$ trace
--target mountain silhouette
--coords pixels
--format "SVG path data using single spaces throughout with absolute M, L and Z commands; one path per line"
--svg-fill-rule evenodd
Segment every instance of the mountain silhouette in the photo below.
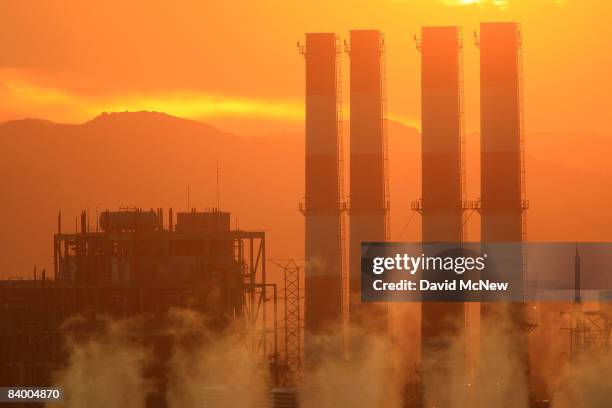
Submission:
M 0 124 L 0 141 L 2 185 L 0 192 L 0 210 L 3 232 L 0 236 L 0 277 L 30 274 L 34 265 L 52 271 L 52 235 L 57 229 L 56 219 L 58 211 L 62 211 L 63 231 L 74 232 L 76 216 L 84 209 L 89 211 L 90 226 L 95 226 L 95 212 L 120 207 L 173 207 L 175 211 L 186 210 L 188 185 L 190 206 L 199 209 L 217 206 L 217 166 L 220 167 L 220 208 L 232 212 L 232 223 L 243 229 L 261 229 L 267 232 L 268 258 L 303 257 L 303 217 L 296 206 L 304 191 L 304 133 L 291 133 L 249 137 L 232 134 L 198 121 L 183 119 L 156 112 L 103 113 L 84 124 L 61 124 L 35 119 L 14 120 Z M 612 180 L 611 165 L 603 155 L 609 139 L 595 134 L 569 133 L 565 135 L 528 135 L 527 184 L 530 202 L 528 235 L 531 240 L 609 240 L 612 233 L 612 217 L 607 209 L 612 202 L 612 197 L 607 188 Z M 420 219 L 410 211 L 410 202 L 420 197 L 420 135 L 415 129 L 389 121 L 389 166 L 391 197 L 391 236 L 393 240 L 415 241 L 419 239 Z M 468 198 L 475 199 L 478 195 L 478 134 L 472 132 L 466 136 L 467 179 Z M 478 229 L 477 216 L 471 215 L 469 223 L 469 240 L 477 239 Z M 348 129 L 344 129 L 344 153 L 348 153 Z M 348 195 L 348 171 L 344 187 Z M 348 157 L 343 164 L 348 168 Z

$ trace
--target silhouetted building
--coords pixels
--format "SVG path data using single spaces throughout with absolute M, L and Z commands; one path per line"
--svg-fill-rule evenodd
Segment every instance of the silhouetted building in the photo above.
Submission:
M 82 213 L 80 231 L 75 233 L 57 233 L 54 237 L 55 279 L 0 281 L 0 383 L 4 386 L 52 386 L 52 373 L 65 366 L 68 355 L 64 342 L 65 333 L 75 331 L 81 336 L 95 336 L 106 317 L 121 319 L 139 316 L 149 319 L 143 337 L 153 350 L 156 362 L 145 372 L 156 385 L 146 405 L 152 407 L 165 407 L 164 380 L 172 343 L 164 324 L 169 309 L 176 307 L 199 311 L 206 317 L 207 328 L 213 332 L 225 330 L 231 322 L 241 319 L 248 321 L 251 329 L 249 336 L 253 352 L 262 353 L 262 357 L 276 359 L 276 333 L 265 326 L 265 300 L 271 298 L 273 288 L 265 282 L 265 232 L 230 230 L 230 213 L 215 211 L 178 213 L 176 226 L 170 211 L 169 224 L 164 227 L 162 209 L 156 211 L 128 210 L 103 212 L 100 217 L 100 229 L 87 227 L 86 214 Z M 73 317 L 80 317 L 78 324 L 62 329 L 62 325 Z

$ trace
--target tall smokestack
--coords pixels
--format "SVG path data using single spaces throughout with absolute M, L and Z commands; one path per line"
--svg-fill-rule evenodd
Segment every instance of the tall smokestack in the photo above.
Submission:
M 520 24 L 511 23 L 481 23 L 479 43 L 480 53 L 481 119 L 481 239 L 484 243 L 491 242 L 517 243 L 513 254 L 504 253 L 505 259 L 514 259 L 505 263 L 509 268 L 520 270 L 524 269 L 522 243 L 525 231 L 524 212 L 527 208 L 524 185 L 525 181 L 522 142 L 521 41 Z M 503 379 L 497 389 L 501 390 L 513 384 L 527 383 L 528 363 L 526 307 L 524 303 L 503 304 L 490 302 L 481 304 L 481 356 L 487 355 L 487 347 L 491 336 L 503 338 L 507 346 L 508 357 L 520 368 L 513 379 Z M 486 367 L 483 376 L 490 377 Z M 523 400 L 515 402 L 523 404 L 525 396 L 520 396 Z M 523 285 L 523 282 L 512 282 L 516 285 Z M 481 369 L 485 358 L 481 359 Z
M 350 45 L 346 46 L 350 57 L 350 246 L 349 253 L 350 277 L 349 286 L 350 290 L 349 307 L 351 328 L 365 329 L 379 334 L 387 328 L 386 310 L 381 314 L 382 305 L 361 303 L 360 259 L 362 242 L 383 241 L 388 240 L 388 214 L 389 204 L 386 177 L 386 145 L 384 103 L 384 70 L 383 66 L 384 36 L 377 30 L 352 30 L 350 34 Z
M 339 41 L 334 33 L 306 33 L 306 46 L 300 46 L 300 52 L 304 55 L 306 63 L 306 136 L 305 201 L 300 207 L 305 216 L 305 362 L 311 366 L 329 355 L 338 356 L 342 351 L 343 293 L 342 277 L 343 271 L 342 220 L 341 127 L 339 59 L 338 55 L 340 51 Z
M 421 66 L 422 108 L 422 198 L 416 209 L 422 213 L 422 242 L 432 242 L 460 243 L 463 239 L 463 214 L 462 145 L 463 133 L 462 124 L 461 31 L 459 27 L 423 27 L 421 40 L 416 43 L 422 54 Z M 453 394 L 447 391 L 448 384 L 457 383 L 457 377 L 466 379 L 465 370 L 465 304 L 461 302 L 437 302 L 423 301 L 422 306 L 422 331 L 421 356 L 424 406 L 450 406 L 454 404 L 448 398 L 457 398 L 457 389 Z
M 575 253 L 575 257 L 574 280 L 574 303 L 579 304 L 582 302 L 581 293 L 581 259 L 578 247 L 576 243 Z

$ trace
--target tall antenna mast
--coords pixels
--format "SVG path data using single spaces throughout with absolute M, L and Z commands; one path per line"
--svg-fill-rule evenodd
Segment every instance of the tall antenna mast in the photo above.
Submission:
M 217 161 L 216 174 L 216 179 L 217 199 L 217 210 L 220 210 L 220 171 L 221 169 L 219 165 L 219 161 Z

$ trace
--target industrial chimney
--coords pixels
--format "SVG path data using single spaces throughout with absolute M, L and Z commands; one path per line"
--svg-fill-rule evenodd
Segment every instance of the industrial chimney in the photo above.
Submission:
M 422 131 L 422 199 L 412 204 L 412 209 L 420 212 L 422 216 L 422 242 L 427 243 L 462 243 L 464 235 L 464 215 L 463 211 L 464 191 L 462 153 L 463 145 L 462 106 L 462 40 L 460 27 L 422 27 L 421 40 L 417 39 L 417 48 L 421 53 Z M 457 383 L 457 377 L 466 379 L 467 384 L 465 353 L 466 348 L 465 306 L 464 302 L 436 302 L 425 299 L 422 303 L 421 334 L 421 371 L 424 406 L 449 406 L 455 403 L 448 398 L 458 398 L 458 393 L 468 391 L 459 389 L 450 394 L 447 389 L 449 383 Z
M 352 30 L 350 34 L 350 44 L 345 44 L 346 50 L 350 56 L 350 201 L 349 298 L 350 330 L 363 330 L 379 334 L 385 332 L 388 323 L 387 319 L 386 306 L 369 303 L 361 303 L 361 242 L 379 242 L 388 240 L 388 217 L 389 203 L 386 173 L 387 167 L 383 54 L 385 50 L 383 34 L 376 30 Z
M 523 252 L 521 244 L 525 234 L 525 211 L 528 207 L 525 195 L 525 179 L 523 149 L 523 122 L 521 78 L 521 33 L 519 24 L 511 22 L 499 23 L 482 23 L 477 44 L 480 49 L 481 129 L 481 241 L 486 244 L 495 242 L 514 243 L 512 254 L 504 253 L 505 259 L 511 259 L 504 266 L 523 273 L 513 275 L 524 276 Z M 528 350 L 526 305 L 519 302 L 504 304 L 490 302 L 481 304 L 481 356 L 487 355 L 492 338 L 504 338 L 510 358 L 517 363 L 520 372 L 514 374 L 513 383 L 528 382 Z M 484 363 L 485 358 L 481 358 L 481 379 L 490 378 L 490 372 L 495 371 L 495 367 L 487 367 Z M 517 404 L 527 403 L 522 395 Z M 517 286 L 525 284 L 521 281 L 512 283 Z
M 342 220 L 343 200 L 341 164 L 341 93 L 340 82 L 339 39 L 332 33 L 306 33 L 306 45 L 297 45 L 305 58 L 306 66 L 305 185 L 305 199 L 299 208 L 305 216 L 305 362 L 307 367 L 315 365 L 318 361 L 332 355 L 337 356 L 343 352 L 343 257 Z

